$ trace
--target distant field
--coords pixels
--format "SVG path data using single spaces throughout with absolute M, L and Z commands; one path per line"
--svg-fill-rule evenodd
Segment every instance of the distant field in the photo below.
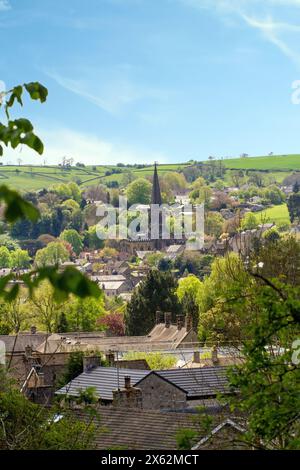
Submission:
M 0 184 L 5 183 L 19 190 L 27 191 L 48 188 L 53 184 L 62 182 L 75 181 L 83 188 L 97 183 L 114 181 L 121 182 L 124 173 L 129 171 L 134 173 L 138 177 L 144 177 L 151 176 L 153 172 L 153 166 L 139 169 L 131 167 L 118 167 L 111 165 L 105 165 L 87 166 L 83 168 L 73 167 L 65 171 L 61 166 L 38 166 L 22 165 L 20 166 L 0 166 Z M 288 156 L 257 157 L 253 157 L 230 159 L 223 160 L 224 165 L 229 169 L 225 177 L 225 182 L 230 183 L 230 170 L 239 169 L 243 169 L 262 170 L 267 172 L 266 176 L 275 179 L 278 183 L 282 182 L 284 178 L 292 172 L 296 170 L 300 171 L 300 155 L 286 155 Z M 160 174 L 170 171 L 177 171 L 189 165 L 188 163 L 178 163 L 174 164 L 162 164 L 157 167 Z M 123 172 L 105 176 L 106 172 L 117 168 Z
M 0 184 L 3 183 L 20 190 L 34 190 L 46 188 L 54 184 L 72 181 L 79 181 L 81 184 L 97 175 L 101 175 L 104 176 L 105 171 L 109 169 L 104 167 L 98 168 L 96 173 L 91 170 L 91 168 L 73 168 L 69 170 L 64 170 L 57 166 L 0 166 Z
M 142 177 L 151 176 L 153 172 L 153 166 L 140 169 L 121 167 L 122 173 L 116 173 L 105 177 L 106 172 L 112 170 L 116 166 L 96 166 L 96 172 L 91 165 L 83 168 L 73 167 L 71 169 L 65 170 L 58 166 L 0 166 L 0 183 L 6 184 L 14 188 L 27 191 L 48 188 L 54 184 L 72 181 L 77 182 L 80 186 L 84 187 L 103 182 L 116 181 L 120 182 L 125 172 L 132 171 L 137 177 Z M 167 164 L 158 166 L 158 171 L 162 174 L 168 171 L 175 171 L 182 167 L 188 166 L 185 164 Z
M 294 155 L 283 155 L 255 157 L 224 159 L 223 162 L 226 167 L 230 169 L 246 169 L 269 170 L 300 170 L 300 155 L 296 154 Z
M 281 204 L 257 213 L 255 213 L 255 215 L 259 223 L 264 222 L 269 223 L 273 223 L 277 224 L 280 223 L 290 223 L 289 214 L 288 209 L 286 204 Z

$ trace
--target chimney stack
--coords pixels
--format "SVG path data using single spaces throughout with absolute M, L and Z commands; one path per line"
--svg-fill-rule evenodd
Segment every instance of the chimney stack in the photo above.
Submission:
M 37 327 L 33 325 L 32 327 L 31 325 L 30 332 L 33 336 L 34 333 L 35 335 L 37 331 Z
M 131 387 L 131 377 L 129 376 L 125 376 L 124 379 L 125 385 L 125 389 L 130 389 Z
M 170 312 L 166 312 L 165 315 L 165 327 L 168 328 L 170 327 L 171 323 L 171 314 Z
M 176 316 L 177 324 L 177 329 L 180 330 L 182 329 L 183 325 L 183 317 L 182 315 L 178 315 Z
M 217 366 L 219 362 L 218 355 L 217 347 L 215 345 L 212 350 L 211 355 L 213 365 Z
M 192 316 L 190 315 L 186 315 L 185 320 L 185 324 L 187 332 L 188 332 L 192 329 L 193 325 Z
M 113 406 L 119 407 L 123 407 L 127 409 L 130 408 L 142 408 L 142 390 L 131 385 L 131 376 L 125 376 L 124 378 L 125 384 L 124 388 L 113 390 Z
M 200 352 L 198 351 L 194 351 L 193 358 L 193 362 L 196 363 L 200 363 Z
M 114 366 L 115 362 L 114 352 L 110 351 L 106 354 L 106 360 L 109 366 L 110 367 Z
M 25 355 L 26 359 L 30 358 L 32 355 L 33 351 L 31 346 L 30 345 L 26 345 L 25 350 Z
M 100 366 L 100 357 L 98 356 L 84 356 L 83 359 L 83 370 L 84 372 L 88 372 L 93 369 Z

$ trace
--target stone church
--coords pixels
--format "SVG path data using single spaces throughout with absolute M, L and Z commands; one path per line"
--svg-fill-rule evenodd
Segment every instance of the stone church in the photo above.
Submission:
M 172 236 L 168 239 L 164 238 L 163 233 L 163 216 L 160 210 L 158 218 L 158 238 L 151 238 L 150 227 L 147 234 L 142 233 L 137 239 L 124 239 L 120 241 L 119 246 L 120 250 L 134 255 L 138 251 L 149 251 L 162 250 L 170 245 L 179 244 L 181 245 L 185 243 L 185 238 L 177 240 Z M 151 206 L 156 205 L 161 206 L 162 200 L 159 180 L 156 162 L 154 166 L 153 181 L 151 199 L 151 204 L 148 208 L 148 221 L 151 222 Z M 149 222 L 149 227 L 151 225 Z

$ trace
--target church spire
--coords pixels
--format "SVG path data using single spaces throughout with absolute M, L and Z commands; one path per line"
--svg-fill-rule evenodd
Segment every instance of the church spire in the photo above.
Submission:
M 154 167 L 153 181 L 152 190 L 151 204 L 157 204 L 161 205 L 162 204 L 162 200 L 161 196 L 160 187 L 157 169 L 157 162 L 155 162 Z

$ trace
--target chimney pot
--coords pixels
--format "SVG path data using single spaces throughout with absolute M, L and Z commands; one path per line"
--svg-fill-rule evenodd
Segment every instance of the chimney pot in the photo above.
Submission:
M 30 345 L 26 345 L 25 350 L 25 355 L 27 359 L 32 356 L 33 351 L 31 346 Z
M 183 319 L 182 315 L 178 315 L 176 316 L 177 324 L 177 329 L 180 330 L 182 329 L 183 325 Z
M 185 322 L 186 330 L 189 331 L 191 330 L 193 326 L 192 317 L 191 315 L 186 315 L 185 320 Z
M 126 389 L 130 389 L 131 387 L 131 377 L 129 376 L 125 376 L 124 379 L 125 383 L 125 387 Z
M 160 311 L 156 311 L 156 324 L 159 324 L 161 319 L 161 312 Z
M 200 363 L 200 352 L 198 351 L 194 351 L 193 358 L 193 362 L 196 363 Z
M 218 365 L 219 362 L 218 355 L 217 347 L 215 346 L 214 346 L 211 353 L 212 362 L 214 365 Z
M 37 327 L 33 325 L 34 326 L 31 326 L 30 330 L 31 334 L 36 334 L 37 330 Z
M 115 362 L 114 352 L 110 351 L 106 354 L 106 359 L 108 363 L 109 366 L 113 366 Z
M 165 327 L 168 328 L 170 327 L 171 323 L 171 314 L 170 312 L 166 312 L 165 315 Z
M 83 371 L 86 372 L 87 372 L 95 368 L 100 366 L 100 357 L 98 356 L 86 356 L 84 357 L 83 358 Z

